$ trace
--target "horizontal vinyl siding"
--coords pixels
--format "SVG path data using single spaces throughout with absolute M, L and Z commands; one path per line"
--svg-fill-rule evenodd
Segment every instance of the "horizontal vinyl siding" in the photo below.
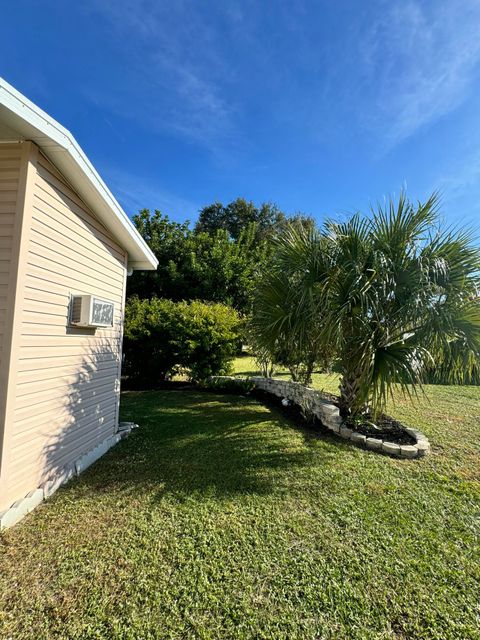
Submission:
M 37 165 L 22 312 L 14 420 L 9 473 L 9 488 L 12 499 L 21 496 L 113 434 L 116 428 L 126 255 L 123 250 L 65 182 L 55 168 L 41 155 Z M 103 329 L 76 329 L 68 325 L 69 300 L 71 294 L 94 294 L 115 303 L 114 327 Z M 3 268 L 0 260 L 0 307 Z
M 21 145 L 0 145 L 0 368 L 2 365 L 4 348 L 9 346 L 4 344 L 4 335 L 7 307 L 7 301 L 11 272 L 11 265 L 12 249 L 15 214 L 19 181 L 22 149 Z M 0 389 L 0 395 L 5 390 Z

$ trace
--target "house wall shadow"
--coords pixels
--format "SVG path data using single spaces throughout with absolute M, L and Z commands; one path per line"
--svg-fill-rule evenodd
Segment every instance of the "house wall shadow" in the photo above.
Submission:
M 209 494 L 227 496 L 235 494 L 262 494 L 280 489 L 282 470 L 293 472 L 318 464 L 318 450 L 313 451 L 308 434 L 298 440 L 288 438 L 282 429 L 272 428 L 272 423 L 292 430 L 293 424 L 276 410 L 250 399 L 189 389 L 140 392 L 129 391 L 121 419 L 138 423 L 142 426 L 102 458 L 78 480 L 87 491 L 101 492 L 115 490 L 127 493 L 145 491 L 159 499 L 167 493 L 182 497 Z M 76 376 L 61 380 L 66 390 L 61 410 L 62 422 L 60 427 L 48 433 L 43 451 L 43 481 L 64 473 L 66 467 L 115 432 L 119 378 L 111 373 L 117 365 L 118 345 L 110 339 L 105 339 L 84 358 Z M 325 464 L 335 463 L 326 456 Z
M 99 492 L 115 490 L 133 495 L 145 490 L 155 501 L 173 493 L 177 499 L 189 499 L 193 496 L 215 495 L 220 498 L 241 494 L 264 494 L 282 490 L 282 482 L 288 483 L 286 478 L 319 463 L 318 451 L 311 447 L 311 436 L 291 439 L 292 424 L 275 410 L 267 408 L 257 402 L 233 396 L 194 391 L 175 390 L 155 392 L 129 392 L 128 408 L 122 412 L 122 419 L 138 422 L 142 426 L 101 462 L 94 473 L 85 475 L 82 481 L 86 489 Z M 325 464 L 334 463 L 325 458 Z M 272 430 L 272 422 L 277 423 Z
M 118 422 L 118 404 L 120 388 L 119 361 L 120 356 L 119 337 L 105 337 L 99 336 L 94 347 L 90 345 L 73 374 L 59 376 L 56 396 L 52 401 L 52 405 L 55 409 L 51 420 L 41 431 L 43 446 L 41 454 L 41 484 L 49 482 L 66 474 L 73 468 L 76 461 L 111 436 L 115 434 Z M 95 330 L 75 328 L 70 331 L 78 336 L 95 336 Z

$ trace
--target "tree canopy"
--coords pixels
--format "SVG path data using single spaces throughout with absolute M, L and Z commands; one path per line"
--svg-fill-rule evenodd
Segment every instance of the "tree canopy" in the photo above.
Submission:
M 255 233 L 257 242 L 262 240 L 276 229 L 284 225 L 287 219 L 286 215 L 275 205 L 271 203 L 262 203 L 258 208 L 254 203 L 243 198 L 239 198 L 226 205 L 216 202 L 201 209 L 195 228 L 196 233 L 205 232 L 212 234 L 219 230 L 225 230 L 234 241 L 238 240 L 245 228 L 255 225 Z
M 128 280 L 128 296 L 136 295 L 142 298 L 161 297 L 176 301 L 198 299 L 226 303 L 241 311 L 248 311 L 250 304 L 256 275 L 260 266 L 266 261 L 269 251 L 269 244 L 258 237 L 256 222 L 251 222 L 240 231 L 237 238 L 233 239 L 225 228 L 213 228 L 209 231 L 192 230 L 188 222 L 180 223 L 170 220 L 168 216 L 157 210 L 152 213 L 145 208 L 133 217 L 134 224 L 157 257 L 159 264 L 156 272 L 135 272 Z
M 159 264 L 156 272 L 135 272 L 127 281 L 127 297 L 136 295 L 140 298 L 167 298 L 175 301 L 197 299 L 225 303 L 242 312 L 249 313 L 257 276 L 261 268 L 268 263 L 273 251 L 273 240 L 284 232 L 288 226 L 312 228 L 316 225 L 313 219 L 300 213 L 288 217 L 273 204 L 264 202 L 259 207 L 241 197 L 226 205 L 217 202 L 203 208 L 193 229 L 188 221 L 181 223 L 174 221 L 158 210 L 143 209 L 132 218 L 137 229 L 157 257 Z

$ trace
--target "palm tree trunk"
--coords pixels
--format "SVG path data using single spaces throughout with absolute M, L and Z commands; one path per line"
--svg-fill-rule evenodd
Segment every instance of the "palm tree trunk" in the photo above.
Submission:
M 365 411 L 366 407 L 360 397 L 362 373 L 361 368 L 349 368 L 343 370 L 339 385 L 340 395 L 340 413 L 345 417 L 352 415 L 356 415 Z
M 298 380 L 298 367 L 292 365 L 287 367 L 290 373 L 292 380 L 292 381 L 297 382 Z
M 305 384 L 308 386 L 312 384 L 312 374 L 314 370 L 315 366 L 315 358 L 311 356 L 307 358 L 305 374 Z

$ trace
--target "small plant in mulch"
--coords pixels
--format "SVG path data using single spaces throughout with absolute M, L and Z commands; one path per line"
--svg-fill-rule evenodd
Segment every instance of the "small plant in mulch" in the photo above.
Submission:
M 375 419 L 369 414 L 352 416 L 345 419 L 345 426 L 365 436 L 387 441 L 402 445 L 416 444 L 416 440 L 405 430 L 405 426 L 391 417 L 383 413 L 378 415 Z M 322 391 L 318 393 L 325 400 L 339 407 L 339 397 L 327 392 Z
M 389 416 L 381 414 L 374 421 L 368 416 L 359 416 L 355 418 L 347 418 L 346 423 L 347 427 L 365 436 L 375 438 L 402 445 L 416 444 L 416 440 L 406 431 L 403 425 Z

